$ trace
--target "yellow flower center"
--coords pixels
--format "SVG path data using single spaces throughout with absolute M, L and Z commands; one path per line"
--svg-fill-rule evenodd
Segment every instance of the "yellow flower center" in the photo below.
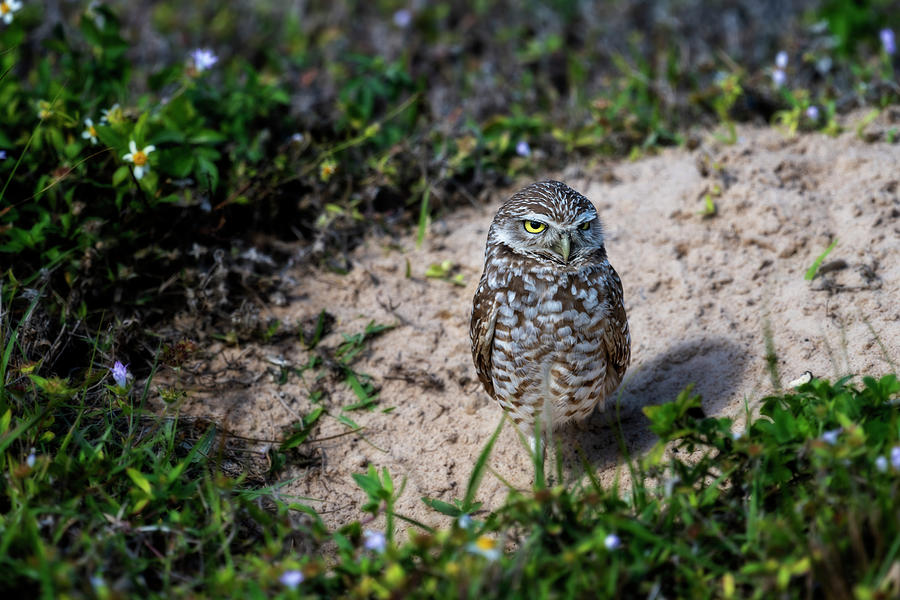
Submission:
M 0 15 L 4 15 L 10 12 L 10 8 L 7 2 L 0 2 Z
M 95 127 L 92 125 L 93 126 L 89 126 L 88 131 L 90 136 L 93 137 L 97 137 L 97 133 Z
M 476 541 L 476 546 L 481 550 L 486 551 L 490 551 L 495 549 L 496 544 L 495 540 L 489 537 L 485 536 L 480 536 Z
M 132 159 L 133 157 L 133 163 L 137 166 L 144 166 L 148 161 L 148 156 L 144 152 L 139 150 L 133 154 Z

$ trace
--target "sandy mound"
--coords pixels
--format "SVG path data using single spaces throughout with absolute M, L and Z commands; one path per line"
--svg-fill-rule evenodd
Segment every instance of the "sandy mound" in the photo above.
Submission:
M 654 157 L 564 179 L 594 202 L 606 227 L 608 253 L 623 282 L 633 341 L 633 361 L 620 398 L 630 413 L 621 423 L 630 452 L 644 452 L 655 441 L 637 407 L 670 400 L 690 382 L 702 396 L 707 413 L 739 418 L 774 388 L 765 365 L 764 321 L 770 322 L 783 384 L 807 370 L 824 377 L 892 372 L 900 358 L 900 145 L 863 141 L 851 130 L 836 139 L 816 134 L 790 139 L 771 129 L 743 128 L 737 145 L 705 145 L 693 151 L 673 149 Z M 354 254 L 349 275 L 293 270 L 296 285 L 284 306 L 266 309 L 287 324 L 311 317 L 324 308 L 337 318 L 333 332 L 322 340 L 322 347 L 336 347 L 346 334 L 360 333 L 370 321 L 397 326 L 370 341 L 354 366 L 381 388 L 376 409 L 346 412 L 365 431 L 312 443 L 319 458 L 312 466 L 289 465 L 283 478 L 297 478 L 281 491 L 304 497 L 335 527 L 361 517 L 359 506 L 365 497 L 350 477 L 371 463 L 408 482 L 396 510 L 426 523 L 439 524 L 444 518 L 424 506 L 419 497 L 461 498 L 474 461 L 501 418 L 501 410 L 485 394 L 473 373 L 467 329 L 473 294 L 481 271 L 486 231 L 504 192 L 485 208 L 462 210 L 432 224 L 424 247 L 416 251 L 413 239 L 367 239 Z M 320 402 L 330 411 L 310 437 L 319 440 L 349 431 L 336 417 L 358 398 L 337 378 L 314 368 L 279 385 L 274 359 L 300 368 L 310 355 L 297 340 L 278 345 L 211 348 L 221 357 L 255 374 L 255 382 L 240 387 L 219 385 L 219 392 L 191 392 L 183 412 L 222 419 L 234 432 L 262 438 L 281 438 L 284 427 L 315 408 L 308 396 L 319 372 L 327 393 Z M 584 427 L 564 429 L 557 437 L 568 450 L 580 444 L 603 482 L 611 484 L 622 461 L 609 411 L 595 414 Z M 526 487 L 532 482 L 530 461 L 511 425 L 502 432 L 489 462 L 494 471 L 515 486 Z M 464 277 L 465 287 L 423 276 L 427 265 L 450 260 Z M 477 496 L 488 507 L 499 505 L 508 491 L 503 483 L 489 473 Z M 836 237 L 839 243 L 825 261 L 825 273 L 809 283 L 803 273 Z M 719 208 L 716 217 L 701 217 L 706 193 Z

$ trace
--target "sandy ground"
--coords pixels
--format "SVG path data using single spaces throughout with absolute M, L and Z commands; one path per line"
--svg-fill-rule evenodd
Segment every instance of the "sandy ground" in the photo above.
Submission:
M 790 138 L 773 129 L 741 128 L 739 142 L 729 146 L 709 140 L 695 150 L 673 149 L 649 158 L 563 174 L 545 173 L 542 178 L 561 178 L 595 202 L 605 226 L 608 256 L 622 278 L 633 341 L 632 364 L 620 393 L 623 437 L 631 453 L 643 453 L 655 443 L 639 407 L 671 400 L 684 387 L 693 382 L 708 415 L 735 417 L 741 430 L 746 402 L 752 410 L 774 387 L 765 365 L 764 322 L 770 323 L 783 385 L 807 370 L 824 377 L 896 372 L 900 346 L 900 144 L 862 140 L 855 134 L 850 118 L 848 132 L 834 139 L 817 133 Z M 511 190 L 502 190 L 485 207 L 461 210 L 433 223 L 422 249 L 415 249 L 414 236 L 401 239 L 369 238 L 354 252 L 349 275 L 295 268 L 287 274 L 296 282 L 283 305 L 264 308 L 287 324 L 309 318 L 324 308 L 337 319 L 332 332 L 322 340 L 321 348 L 335 348 L 346 334 L 360 333 L 369 321 L 397 326 L 370 341 L 354 365 L 381 389 L 377 408 L 347 413 L 364 431 L 334 438 L 350 429 L 336 418 L 357 397 L 336 377 L 312 369 L 279 385 L 277 360 L 300 367 L 310 356 L 298 339 L 273 345 L 208 348 L 253 376 L 247 385 L 191 392 L 181 410 L 220 419 L 237 434 L 280 439 L 285 427 L 313 409 L 308 392 L 317 385 L 327 392 L 321 401 L 329 412 L 311 436 L 312 466 L 289 465 L 281 478 L 294 480 L 281 491 L 303 497 L 334 527 L 364 517 L 358 508 L 366 497 L 350 477 L 371 465 L 388 468 L 396 481 L 408 480 L 396 511 L 429 524 L 446 523 L 446 518 L 426 507 L 419 498 L 461 499 L 475 460 L 502 417 L 475 377 L 467 329 L 474 290 L 481 273 L 485 238 L 493 212 Z M 603 484 L 611 485 L 624 460 L 615 437 L 615 416 L 608 410 L 557 434 L 571 479 L 580 473 L 571 460 L 580 445 Z M 514 486 L 527 489 L 533 478 L 528 456 L 512 426 L 506 425 L 489 460 L 492 469 Z M 509 490 L 499 478 L 488 473 L 476 497 L 488 508 L 500 505 Z M 423 277 L 427 265 L 451 260 L 466 285 Z M 825 261 L 824 273 L 811 282 L 804 280 L 805 271 L 836 237 L 839 243 Z M 876 133 L 898 126 L 884 115 L 867 129 Z M 699 215 L 709 193 L 719 212 L 709 219 Z

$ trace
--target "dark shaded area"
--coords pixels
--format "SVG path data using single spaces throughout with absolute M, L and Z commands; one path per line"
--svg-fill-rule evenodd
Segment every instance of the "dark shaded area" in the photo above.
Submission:
M 563 450 L 564 464 L 575 473 L 581 473 L 581 452 L 595 469 L 603 469 L 622 463 L 621 450 L 618 439 L 619 432 L 626 442 L 628 452 L 633 456 L 643 455 L 658 439 L 649 429 L 649 421 L 641 412 L 641 407 L 673 401 L 682 390 L 693 384 L 693 393 L 702 396 L 704 409 L 707 415 L 718 415 L 721 408 L 728 404 L 744 373 L 748 359 L 745 351 L 732 341 L 725 338 L 702 337 L 680 343 L 632 367 L 628 373 L 616 399 L 622 406 L 617 417 L 615 406 L 611 402 L 605 411 L 596 411 L 584 425 L 569 425 L 558 432 L 555 441 Z

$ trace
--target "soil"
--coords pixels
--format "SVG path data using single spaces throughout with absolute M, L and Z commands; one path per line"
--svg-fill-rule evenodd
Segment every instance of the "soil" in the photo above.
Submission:
M 889 111 L 856 133 L 862 114 L 848 116 L 846 132 L 835 138 L 813 133 L 792 137 L 772 128 L 738 128 L 739 140 L 731 146 L 710 138 L 695 149 L 672 149 L 636 161 L 571 168 L 564 173 L 540 173 L 541 178 L 562 179 L 594 201 L 605 227 L 608 256 L 622 278 L 633 343 L 631 366 L 618 394 L 619 426 L 613 401 L 580 426 L 570 426 L 555 433 L 567 481 L 582 476 L 578 447 L 605 486 L 627 477 L 618 432 L 632 456 L 646 452 L 656 442 L 640 407 L 670 401 L 690 383 L 701 396 L 706 414 L 733 418 L 738 431 L 762 398 L 809 370 L 820 377 L 897 372 L 900 345 L 900 146 L 887 140 L 900 118 Z M 282 275 L 291 283 L 279 305 L 263 306 L 263 312 L 287 324 L 313 319 L 323 308 L 336 319 L 331 330 L 311 352 L 295 337 L 271 343 L 231 345 L 215 341 L 207 348 L 215 358 L 207 365 L 218 385 L 192 386 L 180 407 L 183 414 L 215 418 L 235 433 L 261 439 L 282 439 L 287 427 L 315 409 L 310 390 L 324 391 L 319 403 L 328 409 L 304 446 L 303 461 L 293 455 L 280 477 L 283 495 L 301 497 L 334 528 L 360 518 L 365 495 L 350 476 L 373 465 L 407 484 L 395 507 L 399 513 L 428 524 L 445 525 L 447 518 L 426 507 L 420 498 L 462 499 L 473 464 L 503 416 L 475 378 L 468 335 L 471 302 L 482 268 L 485 237 L 494 211 L 515 188 L 496 192 L 490 205 L 458 210 L 432 223 L 422 247 L 417 249 L 414 232 L 405 238 L 369 237 L 353 252 L 347 275 L 290 265 Z M 355 372 L 368 374 L 380 391 L 376 407 L 343 413 L 364 428 L 356 433 L 338 419 L 341 408 L 359 401 L 335 366 L 327 364 L 280 381 L 281 365 L 304 366 L 312 353 L 329 358 L 347 334 L 358 334 L 371 322 L 395 326 L 369 340 L 353 365 Z M 532 464 L 514 428 L 507 421 L 489 458 L 490 469 L 476 495 L 486 510 L 501 505 L 511 485 L 524 490 L 532 483 Z M 423 276 L 428 265 L 448 260 L 465 285 Z M 811 282 L 803 279 L 808 267 L 837 238 L 837 244 Z M 767 369 L 765 332 L 769 330 L 777 357 L 777 379 Z M 714 216 L 702 216 L 707 194 L 717 208 Z

